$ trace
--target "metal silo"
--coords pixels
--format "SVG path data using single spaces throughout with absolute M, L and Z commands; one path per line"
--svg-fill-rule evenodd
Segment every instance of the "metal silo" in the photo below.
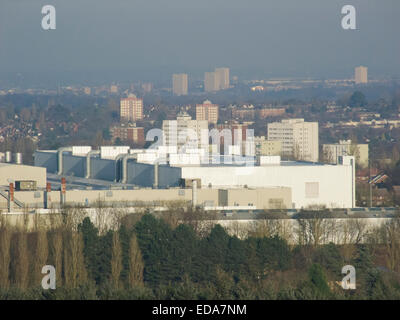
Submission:
M 10 151 L 6 151 L 5 156 L 5 162 L 7 163 L 11 163 L 12 161 L 12 155 Z
M 14 156 L 14 162 L 17 164 L 22 164 L 22 153 L 15 153 Z

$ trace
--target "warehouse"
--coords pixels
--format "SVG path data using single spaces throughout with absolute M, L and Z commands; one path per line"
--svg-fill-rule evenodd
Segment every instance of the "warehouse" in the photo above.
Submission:
M 354 156 L 342 156 L 339 163 L 335 165 L 309 162 L 281 161 L 280 156 L 270 157 L 259 157 L 257 166 L 254 162 L 254 158 L 246 160 L 243 164 L 176 164 L 172 165 L 170 161 L 174 154 L 166 154 L 164 160 L 168 159 L 169 164 L 147 163 L 140 161 L 140 154 L 135 153 L 127 147 L 102 147 L 98 150 L 92 151 L 90 147 L 70 147 L 52 151 L 36 151 L 34 157 L 36 166 L 42 166 L 47 168 L 47 172 L 65 176 L 82 177 L 88 179 L 99 179 L 139 187 L 172 188 L 180 186 L 182 181 L 193 180 L 199 180 L 199 188 L 231 189 L 262 188 L 282 187 L 291 189 L 292 202 L 288 208 L 298 209 L 313 206 L 332 208 L 355 208 L 355 179 Z M 248 200 L 248 204 L 255 201 Z
M 8 187 L 11 182 L 13 183 L 16 181 L 24 180 L 35 181 L 38 188 L 45 188 L 46 184 L 46 168 L 42 168 L 35 166 L 31 166 L 19 164 L 4 163 L 0 163 L 0 187 Z
M 200 179 L 201 185 L 216 188 L 222 187 L 229 188 L 235 187 L 238 188 L 249 187 L 256 188 L 277 187 L 289 187 L 292 191 L 292 207 L 297 209 L 312 206 L 324 206 L 328 208 L 351 208 L 355 207 L 355 178 L 354 157 L 348 156 L 343 156 L 339 165 L 329 165 L 317 163 L 286 161 L 280 161 L 264 165 L 250 167 L 242 166 L 210 166 L 182 167 L 182 179 Z

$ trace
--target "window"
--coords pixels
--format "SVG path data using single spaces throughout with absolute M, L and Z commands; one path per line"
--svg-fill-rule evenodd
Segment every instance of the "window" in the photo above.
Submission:
M 269 209 L 280 209 L 284 208 L 283 199 L 269 199 Z

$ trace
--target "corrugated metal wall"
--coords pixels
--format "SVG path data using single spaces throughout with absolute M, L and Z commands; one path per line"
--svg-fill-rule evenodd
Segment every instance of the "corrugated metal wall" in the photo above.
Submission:
M 57 171 L 57 153 L 46 152 L 40 151 L 36 151 L 34 154 L 34 166 L 45 167 L 47 172 L 50 173 L 56 173 Z
M 117 162 L 113 160 L 100 158 L 91 156 L 91 178 L 96 179 L 110 181 L 114 181 L 122 178 L 122 160 Z M 142 187 L 152 187 L 154 183 L 154 166 L 150 164 L 137 163 L 133 160 L 128 160 L 127 170 L 128 176 L 127 183 L 136 185 Z M 85 177 L 86 171 L 86 157 L 78 156 L 73 156 L 71 153 L 63 152 L 63 175 L 81 177 Z M 158 184 L 159 188 L 175 187 L 179 186 L 179 181 L 181 177 L 181 168 L 174 167 L 170 167 L 166 165 L 159 165 L 159 175 Z M 45 167 L 49 173 L 57 173 L 58 161 L 58 154 L 49 152 L 36 151 L 34 155 L 34 162 L 35 166 Z

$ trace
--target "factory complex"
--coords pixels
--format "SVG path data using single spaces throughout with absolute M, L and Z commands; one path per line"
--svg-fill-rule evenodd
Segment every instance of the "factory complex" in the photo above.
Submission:
M 182 201 L 204 207 L 250 207 L 256 209 L 297 209 L 318 206 L 330 208 L 353 208 L 355 204 L 355 177 L 354 158 L 350 156 L 342 156 L 338 164 L 325 164 L 310 162 L 282 161 L 279 156 L 254 157 L 252 164 L 246 159 L 240 163 L 223 159 L 216 165 L 213 160 L 208 163 L 189 163 L 185 157 L 163 150 L 158 152 L 134 149 L 127 147 L 101 147 L 98 151 L 84 145 L 53 150 L 37 150 L 34 155 L 34 166 L 26 166 L 19 164 L 0 164 L 0 178 L 3 196 L 0 200 L 0 207 L 7 203 L 5 194 L 13 183 L 15 199 L 27 205 L 37 207 L 48 207 L 52 204 L 69 203 L 88 205 L 100 200 L 108 203 L 124 202 L 132 205 L 139 202 L 153 204 L 168 201 Z M 35 181 L 35 188 L 25 190 L 16 187 L 18 181 Z M 65 186 L 61 183 L 63 177 Z

